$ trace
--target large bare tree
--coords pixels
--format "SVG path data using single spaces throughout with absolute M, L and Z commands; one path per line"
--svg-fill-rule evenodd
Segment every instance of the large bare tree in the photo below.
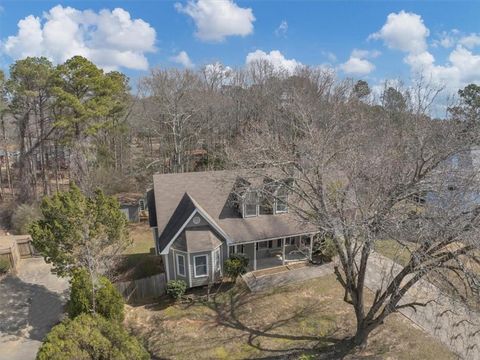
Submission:
M 353 306 L 358 326 L 351 342 L 356 346 L 364 346 L 370 333 L 385 321 L 387 316 L 407 307 L 415 308 L 428 305 L 426 301 L 404 296 L 422 279 L 441 282 L 444 290 L 463 299 L 478 299 L 479 229 L 478 177 L 471 161 L 471 145 L 475 139 L 474 133 L 466 133 L 464 124 L 447 120 L 433 120 L 424 113 L 438 91 L 431 89 L 415 89 L 415 94 L 394 90 L 395 101 L 403 103 L 399 108 L 371 106 L 359 101 L 352 91 L 352 84 L 348 81 L 334 82 L 330 75 L 307 70 L 296 74 L 295 83 L 285 87 L 276 115 L 276 123 L 258 122 L 229 152 L 230 158 L 239 166 L 254 172 L 258 169 L 275 168 L 280 172 L 279 179 L 291 178 L 289 205 L 300 221 L 316 225 L 324 237 L 332 240 L 339 255 L 334 269 L 338 281 L 344 289 L 344 300 Z M 386 239 L 392 240 L 409 251 L 408 258 L 400 272 L 391 269 L 370 301 L 366 289 L 366 277 L 374 255 L 376 243 Z M 393 91 L 388 89 L 386 96 L 392 96 Z

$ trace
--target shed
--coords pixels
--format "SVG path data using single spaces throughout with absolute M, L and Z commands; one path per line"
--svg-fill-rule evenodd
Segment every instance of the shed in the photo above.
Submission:
M 148 212 L 146 207 L 146 203 L 144 195 L 140 193 L 120 193 L 115 195 L 120 204 L 120 209 L 125 215 L 129 222 L 139 222 L 144 219 L 148 219 Z

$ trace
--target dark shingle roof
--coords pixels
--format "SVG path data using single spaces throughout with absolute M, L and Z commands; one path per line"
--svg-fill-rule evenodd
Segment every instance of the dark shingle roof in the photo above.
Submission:
M 294 214 L 264 215 L 243 219 L 231 202 L 231 194 L 239 178 L 239 171 L 212 171 L 204 172 L 154 175 L 154 189 L 158 229 L 162 233 L 161 237 L 160 250 L 165 247 L 169 237 L 174 236 L 179 229 L 191 214 L 197 203 L 233 242 L 238 243 L 305 233 L 316 231 L 312 226 L 298 223 Z M 253 182 L 250 178 L 248 182 Z
M 159 227 L 159 231 L 161 231 L 159 239 L 159 247 L 161 251 L 167 246 L 169 242 L 187 220 L 192 213 L 195 209 L 195 206 L 186 192 L 184 194 L 175 210 L 171 216 L 167 224 L 163 229 Z M 157 207 L 158 210 L 158 204 Z

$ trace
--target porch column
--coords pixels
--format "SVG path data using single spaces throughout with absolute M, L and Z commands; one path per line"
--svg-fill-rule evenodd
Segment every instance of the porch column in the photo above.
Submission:
M 282 238 L 282 265 L 285 265 L 285 238 Z
M 314 235 L 312 233 L 310 236 L 310 247 L 309 258 L 310 262 L 312 260 L 313 244 Z
M 253 270 L 255 271 L 257 268 L 257 250 L 256 252 L 257 243 L 255 243 L 257 242 L 253 243 L 254 249 L 254 266 Z

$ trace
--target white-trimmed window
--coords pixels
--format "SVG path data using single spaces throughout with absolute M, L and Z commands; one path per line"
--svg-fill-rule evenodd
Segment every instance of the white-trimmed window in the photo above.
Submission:
M 275 212 L 276 214 L 289 212 L 288 211 L 288 206 L 287 204 L 288 200 L 288 196 L 287 189 L 284 188 L 286 187 L 281 186 L 277 191 L 275 197 Z
M 194 276 L 197 277 L 204 277 L 208 276 L 208 259 L 207 255 L 196 255 L 198 256 L 194 256 Z
M 180 254 L 176 254 L 177 272 L 177 274 L 181 276 L 185 276 L 186 275 L 185 262 L 185 256 Z
M 258 216 L 258 195 L 257 191 L 247 191 L 244 197 L 243 204 L 243 216 L 244 218 L 249 217 L 253 217 Z

